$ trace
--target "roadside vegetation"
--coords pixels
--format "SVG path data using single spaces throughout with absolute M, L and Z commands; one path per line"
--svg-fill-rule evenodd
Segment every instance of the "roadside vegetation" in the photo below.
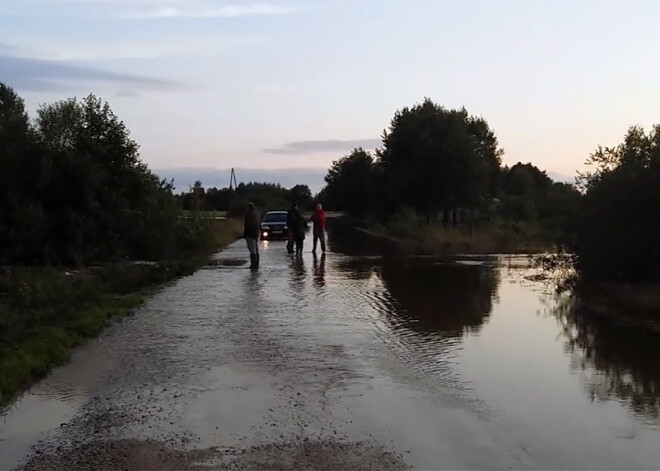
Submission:
M 128 313 L 154 288 L 178 276 L 194 272 L 215 251 L 240 237 L 242 216 L 249 200 L 262 211 L 287 208 L 295 200 L 304 211 L 320 200 L 328 210 L 347 213 L 347 221 L 363 230 L 429 254 L 550 252 L 569 255 L 544 260 L 570 260 L 580 283 L 607 286 L 607 293 L 617 293 L 617 286 L 627 286 L 624 298 L 636 292 L 631 286 L 644 286 L 647 294 L 660 292 L 660 126 L 647 133 L 633 126 L 621 144 L 612 148 L 599 148 L 587 160 L 594 170 L 581 175 L 576 184 L 554 182 L 546 172 L 527 162 L 504 167 L 497 137 L 484 118 L 470 115 L 465 109 L 449 110 L 429 100 L 396 112 L 375 154 L 360 148 L 334 162 L 327 175 L 325 188 L 315 198 L 305 184 L 288 189 L 271 183 L 240 183 L 234 188 L 204 188 L 201 182 L 175 196 L 173 182 L 159 179 L 139 158 L 139 147 L 109 105 L 93 95 L 42 105 L 30 120 L 20 97 L 10 88 L 0 83 L 0 408 L 8 404 L 21 390 L 67 358 L 71 348 L 102 331 L 112 317 Z
M 382 147 L 373 154 L 360 148 L 335 162 L 326 176 L 326 186 L 318 196 L 328 208 L 345 211 L 368 230 L 392 237 L 400 237 L 415 241 L 419 250 L 427 253 L 444 254 L 451 253 L 536 252 L 565 247 L 571 241 L 575 220 L 579 212 L 580 194 L 574 185 L 553 181 L 545 172 L 531 164 L 519 163 L 510 167 L 501 164 L 502 152 L 495 133 L 484 118 L 472 116 L 465 109 L 449 110 L 426 99 L 423 103 L 397 111 L 388 128 L 383 134 Z
M 568 254 L 561 260 L 570 259 L 582 283 L 656 284 L 660 293 L 660 150 L 660 126 L 655 126 L 649 134 L 639 127 L 631 127 L 622 144 L 615 147 L 599 147 L 586 161 L 593 169 L 580 176 L 574 184 L 553 181 L 546 172 L 529 163 L 518 163 L 508 168 L 501 163 L 502 148 L 485 118 L 472 116 L 464 109 L 449 110 L 427 99 L 422 103 L 397 111 L 382 137 L 382 146 L 373 154 L 360 148 L 334 162 L 325 177 L 326 185 L 319 197 L 329 209 L 346 212 L 356 226 L 375 234 L 404 241 L 420 252 L 437 254 L 518 252 Z
M 261 213 L 273 210 L 285 210 L 289 208 L 292 202 L 296 202 L 302 210 L 312 210 L 314 198 L 310 189 L 307 185 L 296 185 L 289 189 L 285 188 L 278 184 L 251 182 L 238 184 L 235 189 L 226 188 L 204 188 L 202 181 L 198 181 L 187 191 L 176 196 L 185 212 L 199 212 L 200 214 L 211 215 L 221 214 L 230 217 L 242 217 L 246 212 L 248 202 L 253 202 Z
M 241 221 L 208 219 L 200 211 L 192 211 L 184 216 L 180 203 L 172 192 L 173 183 L 161 180 L 139 159 L 137 143 L 130 138 L 128 130 L 106 103 L 91 94 L 82 100 L 70 99 L 41 106 L 32 120 L 28 117 L 22 100 L 10 87 L 0 84 L 0 406 L 6 406 L 22 389 L 66 359 L 74 346 L 101 332 L 111 317 L 127 313 L 137 306 L 151 289 L 178 276 L 189 274 L 207 261 L 210 254 L 240 237 Z

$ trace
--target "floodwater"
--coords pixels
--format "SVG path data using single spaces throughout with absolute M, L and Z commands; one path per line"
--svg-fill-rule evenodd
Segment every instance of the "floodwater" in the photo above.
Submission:
M 28 469 L 48 469 L 48 462 L 90 444 L 148 440 L 185 450 L 212 450 L 216 467 L 282 467 L 396 469 L 408 466 L 418 469 L 490 468 L 660 469 L 660 332 L 592 313 L 586 299 L 554 293 L 551 285 L 536 280 L 527 256 L 456 257 L 451 259 L 401 258 L 356 233 L 340 232 L 331 235 L 327 258 L 306 252 L 301 260 L 286 254 L 283 242 L 263 242 L 260 271 L 251 273 L 243 263 L 248 255 L 241 240 L 221 253 L 213 265 L 163 288 L 132 316 L 110 327 L 102 336 L 77 350 L 70 362 L 30 389 L 0 420 L 0 470 L 19 466 L 34 455 L 42 461 Z M 65 460 L 55 467 L 78 469 Z

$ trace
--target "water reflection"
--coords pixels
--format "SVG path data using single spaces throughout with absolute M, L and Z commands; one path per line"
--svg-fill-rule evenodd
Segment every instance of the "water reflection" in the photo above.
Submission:
M 327 254 L 323 253 L 320 258 L 314 253 L 313 268 L 313 279 L 315 287 L 321 288 L 325 286 L 325 271 L 326 255 Z
M 573 367 L 586 373 L 586 381 L 587 389 L 593 400 L 603 401 L 617 399 L 625 403 L 636 413 L 657 421 L 660 417 L 660 332 L 650 330 L 646 327 L 626 321 L 626 313 L 615 313 L 607 316 L 597 312 L 594 308 L 593 299 L 587 294 L 582 293 L 571 296 L 564 295 L 559 298 L 552 311 L 558 320 L 562 329 L 566 346 L 572 357 Z
M 396 323 L 416 331 L 424 333 L 438 332 L 446 336 L 459 336 L 466 332 L 478 332 L 491 312 L 500 281 L 498 270 L 488 265 L 468 265 L 427 263 L 410 263 L 406 264 L 389 262 L 383 264 L 379 273 L 385 286 L 400 307 L 392 312 Z
M 363 258 L 354 257 L 350 258 L 341 258 L 334 263 L 337 270 L 342 272 L 348 279 L 357 280 L 366 280 L 370 278 L 374 275 L 376 267 L 381 262 L 379 258 Z
M 305 276 L 306 276 L 304 260 L 302 256 L 292 256 L 290 259 L 290 284 L 291 292 L 295 297 L 303 299 L 303 292 L 305 284 Z
M 335 230 L 328 231 L 328 245 L 331 252 L 340 253 L 352 256 L 360 256 L 379 255 L 391 251 L 392 247 L 385 241 L 371 236 L 352 228 L 339 228 Z

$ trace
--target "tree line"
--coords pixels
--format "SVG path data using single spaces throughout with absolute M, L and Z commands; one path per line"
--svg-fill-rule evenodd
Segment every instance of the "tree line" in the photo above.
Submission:
M 299 184 L 288 189 L 278 184 L 253 182 L 238 184 L 236 188 L 205 188 L 201 181 L 197 181 L 188 190 L 177 195 L 177 199 L 184 210 L 191 211 L 226 211 L 228 216 L 235 217 L 244 215 L 247 207 L 248 202 L 252 202 L 263 212 L 271 210 L 280 210 L 288 208 L 294 201 L 302 209 L 307 210 L 312 209 L 314 199 L 311 190 L 307 185 Z
M 501 224 L 519 231 L 533 226 L 556 244 L 575 254 L 579 270 L 585 278 L 624 281 L 660 281 L 660 126 L 648 132 L 633 126 L 618 147 L 599 147 L 587 160 L 593 170 L 580 176 L 576 185 L 551 181 L 546 172 L 527 162 L 505 167 L 501 160 L 503 152 L 493 131 L 485 118 L 473 116 L 464 109 L 447 109 L 429 100 L 397 111 L 382 136 L 382 146 L 374 153 L 359 148 L 333 163 L 326 176 L 324 189 L 315 198 L 304 184 L 287 189 L 273 183 L 242 183 L 235 189 L 203 188 L 200 182 L 178 196 L 173 193 L 173 182 L 160 179 L 139 159 L 139 147 L 108 104 L 92 94 L 81 100 L 73 98 L 40 106 L 32 120 L 26 113 L 23 100 L 8 86 L 0 85 L 0 264 L 53 264 L 80 265 L 122 259 L 165 260 L 198 250 L 210 239 L 209 230 L 199 220 L 182 218 L 182 210 L 224 210 L 230 215 L 242 215 L 249 200 L 264 210 L 285 208 L 294 201 L 306 209 L 317 199 L 329 209 L 344 211 L 355 217 L 388 225 L 405 214 L 414 214 L 424 225 L 437 224 L 479 230 Z
M 9 86 L 0 83 L 0 213 L 0 264 L 44 265 L 49 264 L 80 265 L 122 259 L 158 260 L 177 257 L 203 247 L 208 234 L 203 227 L 180 218 L 180 207 L 172 192 L 172 183 L 159 179 L 139 158 L 139 145 L 130 138 L 129 131 L 105 102 L 92 94 L 81 100 L 73 98 L 39 106 L 34 119 L 30 119 L 25 111 L 24 102 Z
M 445 227 L 469 227 L 470 231 L 502 225 L 518 230 L 532 229 L 557 247 L 574 253 L 581 274 L 586 279 L 626 281 L 660 280 L 660 182 L 660 127 L 656 126 L 648 135 L 639 127 L 631 128 L 622 144 L 614 148 L 600 148 L 587 160 L 595 169 L 581 176 L 577 184 L 554 182 L 544 171 L 529 163 L 518 163 L 510 167 L 501 164 L 502 151 L 494 132 L 484 118 L 472 116 L 464 109 L 447 109 L 426 98 L 422 103 L 397 111 L 382 136 L 382 146 L 373 153 L 358 148 L 333 163 L 325 178 L 326 185 L 318 197 L 330 209 L 345 211 L 353 217 L 386 225 L 394 223 L 404 215 L 414 214 L 426 225 L 437 223 Z

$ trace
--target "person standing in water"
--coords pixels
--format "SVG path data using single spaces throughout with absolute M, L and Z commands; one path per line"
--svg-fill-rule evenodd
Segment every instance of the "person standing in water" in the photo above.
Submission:
M 253 203 L 250 202 L 245 216 L 243 236 L 245 238 L 250 255 L 250 269 L 256 269 L 259 267 L 259 255 L 258 246 L 260 231 L 260 216 Z
M 288 235 L 287 233 L 288 239 L 286 247 L 289 254 L 294 254 L 294 246 L 295 240 L 294 229 L 295 219 L 297 212 L 297 205 L 294 201 L 291 208 L 287 213 L 287 222 L 286 220 Z
M 296 255 L 301 255 L 303 250 L 303 246 L 305 237 L 305 233 L 307 228 L 307 223 L 304 217 L 300 213 L 296 207 L 290 211 L 291 228 L 296 250 Z M 289 220 L 289 217 L 286 218 Z
M 313 248 L 312 252 L 316 254 L 317 242 L 320 241 L 321 249 L 324 255 L 326 251 L 325 233 L 326 223 L 326 214 L 322 207 L 320 203 L 316 205 L 316 208 L 311 217 L 311 221 L 313 222 Z

